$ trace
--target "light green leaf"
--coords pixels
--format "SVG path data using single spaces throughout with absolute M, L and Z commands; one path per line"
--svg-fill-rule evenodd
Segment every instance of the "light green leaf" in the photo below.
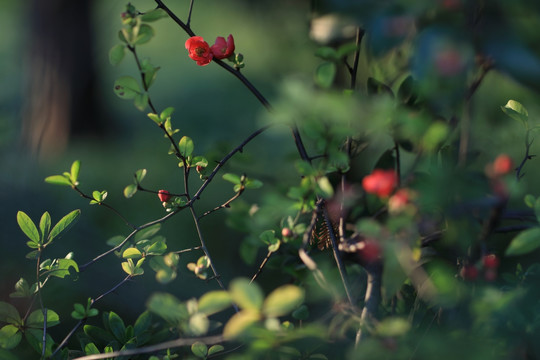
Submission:
M 223 331 L 223 336 L 227 339 L 235 339 L 243 336 L 247 334 L 249 330 L 261 320 L 260 314 L 257 312 L 246 310 L 242 310 L 231 317 L 226 324 Z
M 0 330 L 0 348 L 9 350 L 15 348 L 20 342 L 22 338 L 22 334 L 16 326 L 9 324 L 4 326 Z
M 219 312 L 231 306 L 232 302 L 231 297 L 228 292 L 220 290 L 206 292 L 199 300 L 198 306 L 198 310 L 202 313 L 206 315 L 211 315 Z
M 201 358 L 205 359 L 207 355 L 208 351 L 207 345 L 201 342 L 196 341 L 198 342 L 193 343 L 191 347 L 191 350 L 194 355 L 200 358 Z
M 45 240 L 48 236 L 50 230 L 51 224 L 51 218 L 49 213 L 48 212 L 44 212 L 40 220 L 40 238 Z
M 74 260 L 65 258 L 66 259 L 58 259 L 56 265 L 50 270 L 52 270 L 50 274 L 52 276 L 58 277 L 59 278 L 63 278 L 66 276 L 70 275 L 70 270 L 68 269 L 73 268 L 77 273 L 79 270 L 78 265 Z
M 209 320 L 206 315 L 205 315 L 201 313 L 195 313 L 194 315 L 190 317 L 189 322 L 189 329 L 191 334 L 196 336 L 200 336 L 201 335 L 206 334 L 209 328 Z
M 116 80 L 114 86 L 114 91 L 116 95 L 123 99 L 134 99 L 137 95 L 141 93 L 141 90 L 137 80 L 130 76 L 124 76 Z
M 218 344 L 211 346 L 208 350 L 208 356 L 215 354 L 224 350 L 224 346 Z
M 304 291 L 300 287 L 293 285 L 283 285 L 270 293 L 265 300 L 263 306 L 263 313 L 269 317 L 277 317 L 285 315 L 291 312 L 299 306 L 300 306 L 304 299 Z
M 77 160 L 72 163 L 70 171 L 70 175 L 72 183 L 77 183 L 80 170 L 80 162 L 81 161 Z
M 393 337 L 402 336 L 406 334 L 411 328 L 411 324 L 406 319 L 402 318 L 386 318 L 381 322 L 377 324 L 376 334 L 384 338 L 387 337 Z
M 161 227 L 161 224 L 155 224 L 139 231 L 135 236 L 134 241 L 137 242 L 144 239 L 148 239 L 158 233 Z
M 529 194 L 528 194 L 524 197 L 524 201 L 527 207 L 528 206 L 529 208 L 533 208 L 535 207 L 536 199 L 533 195 Z
M 89 343 L 85 345 L 84 349 L 85 355 L 91 355 L 100 354 L 100 352 L 96 345 L 93 343 Z
M 145 176 L 146 176 L 147 172 L 147 170 L 145 169 L 140 169 L 135 172 L 135 179 L 137 183 L 141 183 Z
M 138 188 L 136 184 L 129 184 L 129 185 L 125 187 L 123 193 L 126 198 L 130 198 L 137 192 Z
M 140 94 L 136 94 L 134 98 L 134 104 L 137 109 L 141 111 L 144 111 L 148 104 L 148 95 L 147 93 L 144 93 Z
M 248 178 L 245 184 L 245 187 L 248 188 L 254 189 L 259 188 L 263 186 L 263 184 L 261 181 L 254 179 L 250 179 Z
M 535 250 L 540 247 L 540 227 L 535 227 L 530 229 L 523 231 L 513 238 L 505 252 L 505 256 L 515 256 L 520 255 L 527 254 Z
M 110 49 L 109 54 L 109 59 L 110 63 L 114 66 L 118 65 L 123 59 L 125 55 L 125 45 L 121 44 L 117 44 Z
M 137 259 L 142 257 L 142 254 L 137 248 L 133 247 L 132 247 L 127 249 L 123 252 L 122 257 L 125 258 Z
M 194 149 L 194 144 L 191 138 L 187 137 L 188 136 L 184 136 L 180 139 L 179 146 L 179 150 L 181 155 L 185 158 L 191 155 Z
M 144 44 L 150 41 L 154 35 L 154 31 L 152 27 L 150 25 L 146 24 L 141 24 L 136 38 L 134 42 L 134 45 L 139 45 Z
M 65 186 L 69 186 L 71 187 L 73 185 L 68 177 L 64 175 L 53 175 L 45 178 L 45 182 L 49 183 L 49 184 Z
M 42 243 L 40 238 L 40 234 L 36 226 L 27 214 L 21 211 L 18 211 L 17 216 L 17 221 L 20 228 L 31 241 L 38 244 Z
M 43 329 L 44 321 L 43 310 L 39 309 L 32 312 L 28 317 L 25 324 L 28 327 L 32 328 Z M 47 328 L 57 325 L 60 323 L 59 315 L 55 312 L 53 310 L 47 309 Z
M 154 113 L 148 113 L 147 115 L 150 119 L 156 123 L 156 124 L 161 125 L 162 122 L 158 115 Z
M 177 298 L 170 294 L 166 293 L 156 293 L 148 300 L 147 305 L 148 310 L 156 314 L 172 324 L 178 324 L 182 321 L 189 319 L 189 314 L 186 305 L 181 303 Z
M 234 184 L 241 184 L 241 177 L 235 174 L 230 173 L 226 173 L 221 177 L 225 180 Z
M 59 237 L 65 232 L 72 226 L 74 225 L 79 218 L 81 211 L 78 209 L 69 213 L 62 218 L 52 229 L 49 235 L 48 242 L 50 242 L 54 239 Z
M 146 22 L 151 22 L 156 21 L 160 19 L 168 17 L 167 13 L 164 10 L 160 9 L 155 9 L 144 13 L 141 17 L 141 21 Z
M 320 190 L 320 195 L 324 197 L 324 198 L 328 198 L 332 196 L 334 192 L 332 185 L 329 180 L 326 176 L 324 176 L 317 179 L 317 183 Z
M 167 107 L 167 108 L 163 110 L 160 114 L 160 118 L 163 122 L 164 121 L 168 118 L 170 118 L 175 109 L 174 107 Z
M 252 283 L 247 279 L 243 278 L 239 278 L 232 281 L 230 285 L 230 293 L 233 300 L 239 307 L 243 309 L 259 311 L 262 306 L 264 298 L 262 291 L 256 283 Z
M 505 106 L 501 108 L 503 112 L 512 118 L 518 121 L 522 122 L 526 129 L 528 126 L 528 112 L 524 106 L 520 103 L 514 100 L 509 100 Z

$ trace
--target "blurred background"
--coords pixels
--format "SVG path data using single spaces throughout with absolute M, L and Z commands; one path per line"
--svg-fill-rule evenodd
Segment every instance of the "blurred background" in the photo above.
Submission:
M 44 183 L 44 177 L 66 171 L 74 160 L 81 160 L 80 183 L 83 191 L 108 190 L 108 202 L 136 225 L 164 216 L 164 211 L 154 194 L 138 194 L 128 201 L 121 193 L 137 169 L 145 168 L 149 171 L 144 183 L 147 188 L 182 193 L 181 173 L 175 160 L 167 154 L 169 146 L 156 125 L 129 102 L 116 97 L 112 89 L 116 78 L 127 75 L 138 78 L 135 63 L 128 53 L 120 66 L 109 65 L 108 50 L 119 42 L 117 34 L 121 27 L 120 14 L 125 8 L 123 1 L 87 0 L 12 1 L 0 0 L 0 23 L 4 26 L 0 38 L 0 164 L 0 216 L 2 220 L 0 270 L 0 300 L 7 301 L 16 281 L 22 276 L 31 281 L 34 272 L 33 261 L 25 259 L 25 240 L 16 223 L 16 214 L 20 209 L 37 221 L 44 211 L 50 211 L 54 223 L 73 209 L 80 208 L 83 214 L 75 228 L 50 249 L 49 257 L 64 257 L 66 248 L 75 251 L 75 260 L 82 264 L 109 248 L 105 241 L 116 235 L 127 235 L 130 231 L 121 220 L 105 209 L 93 206 L 69 189 Z M 149 95 L 157 108 L 175 107 L 172 124 L 194 140 L 196 153 L 218 160 L 261 125 L 264 109 L 240 82 L 215 64 L 200 68 L 187 55 L 184 44 L 188 36 L 171 20 L 164 19 L 152 24 L 157 36 L 149 43 L 138 47 L 139 56 L 161 67 Z M 192 19 L 193 30 L 212 44 L 216 36 L 234 35 L 237 52 L 244 54 L 246 66 L 242 71 L 271 102 L 278 98 L 282 81 L 295 77 L 311 79 L 320 60 L 313 56 L 318 45 L 310 38 L 310 1 L 243 1 L 196 1 Z M 474 102 L 475 116 L 485 121 L 474 122 L 473 144 L 484 151 L 477 160 L 480 165 L 501 152 L 507 152 L 518 162 L 524 154 L 524 129 L 503 114 L 500 109 L 510 98 L 520 101 L 528 108 L 532 123 L 538 124 L 537 68 L 533 61 L 531 74 L 490 72 L 481 86 Z M 268 132 L 246 147 L 246 151 L 228 165 L 226 171 L 248 174 L 268 184 L 278 185 L 276 176 L 295 178 L 291 165 L 281 165 L 274 160 L 275 167 L 269 169 L 264 159 L 282 159 L 295 155 L 294 142 L 285 131 Z M 88 269 L 77 282 L 54 280 L 48 290 L 65 320 L 69 316 L 72 301 L 82 302 L 109 289 L 124 277 L 117 258 L 110 256 L 102 262 Z M 178 279 L 167 287 L 156 284 L 152 273 L 127 285 L 103 300 L 99 307 L 113 309 L 126 318 L 141 312 L 150 290 L 171 291 L 181 298 L 192 297 L 211 286 L 198 281 L 182 267 Z M 226 227 L 222 212 L 203 220 L 210 252 L 220 253 L 215 265 L 226 279 L 239 273 L 252 274 L 258 264 L 248 266 L 239 261 L 237 250 L 243 236 Z M 521 1 L 514 8 L 505 25 L 524 42 L 508 60 L 508 68 L 527 60 L 530 53 L 519 53 L 524 49 L 537 54 L 539 41 L 531 33 L 538 23 L 533 11 L 527 12 L 532 3 Z M 198 245 L 192 223 L 185 213 L 165 223 L 162 230 L 171 248 L 180 249 Z M 231 185 L 217 180 L 206 192 L 198 207 L 200 212 L 220 204 L 232 195 Z M 189 1 L 167 1 L 167 5 L 183 20 L 187 15 Z M 536 160 L 527 167 L 526 187 L 536 188 L 527 182 L 540 176 Z M 141 11 L 153 9 L 154 1 L 131 1 Z M 373 19 L 385 19 L 389 14 L 378 8 Z M 402 13 L 413 12 L 414 8 L 400 7 Z M 71 293 L 63 305 L 62 291 Z M 186 258 L 198 258 L 199 253 Z M 532 154 L 539 150 L 533 145 Z M 379 22 L 370 24 L 376 29 Z

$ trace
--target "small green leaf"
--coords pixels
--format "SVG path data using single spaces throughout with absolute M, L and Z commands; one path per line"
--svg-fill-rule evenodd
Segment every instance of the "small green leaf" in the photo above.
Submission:
M 144 93 L 140 94 L 136 94 L 134 98 L 134 104 L 137 109 L 141 111 L 144 111 L 148 104 L 148 95 L 147 93 Z
M 142 253 L 136 248 L 134 247 L 132 247 L 125 250 L 122 255 L 123 258 L 137 259 L 142 257 Z
M 137 319 L 134 325 L 134 336 L 137 336 L 148 330 L 152 324 L 152 316 L 150 312 L 148 311 L 144 311 Z
M 277 317 L 285 315 L 297 308 L 304 300 L 304 291 L 300 287 L 293 285 L 283 285 L 270 293 L 265 300 L 263 306 L 263 313 L 269 317 Z
M 505 253 L 506 256 L 514 256 L 526 254 L 531 252 L 535 250 L 540 247 L 540 227 L 535 227 L 521 232 L 511 241 Z
M 337 55 L 340 59 L 347 56 L 352 54 L 358 50 L 359 50 L 359 46 L 354 42 L 350 42 L 340 46 L 337 51 Z
M 317 67 L 315 74 L 315 81 L 320 87 L 325 88 L 330 88 L 334 81 L 336 75 L 337 69 L 335 62 L 324 62 Z
M 123 193 L 126 198 L 130 198 L 137 192 L 138 188 L 136 184 L 129 184 L 129 185 L 125 187 Z
M 49 184 L 65 186 L 69 186 L 71 187 L 73 185 L 70 180 L 70 178 L 64 175 L 53 175 L 45 178 L 45 182 L 49 183 Z
M 255 325 L 260 321 L 260 314 L 257 312 L 246 310 L 242 310 L 231 317 L 226 324 L 223 331 L 223 336 L 227 339 L 233 339 L 244 336 Z
M 150 41 L 154 35 L 154 31 L 152 27 L 149 25 L 145 24 L 141 24 L 136 38 L 134 42 L 134 45 L 139 45 L 144 44 Z
M 50 242 L 54 239 L 59 237 L 65 232 L 72 226 L 74 225 L 79 218 L 81 211 L 78 209 L 69 213 L 62 218 L 52 229 L 49 235 L 48 242 Z
M 81 161 L 77 160 L 73 162 L 71 166 L 70 173 L 71 182 L 75 184 L 79 183 L 78 182 L 78 178 L 80 170 L 80 162 Z
M 533 195 L 529 194 L 528 194 L 524 197 L 524 201 L 527 207 L 528 206 L 529 208 L 533 208 L 535 207 L 536 199 Z
M 228 292 L 220 290 L 206 292 L 199 300 L 198 306 L 198 310 L 202 313 L 206 315 L 211 315 L 219 312 L 231 306 L 232 302 L 231 297 Z
M 201 342 L 196 342 L 192 344 L 191 349 L 192 353 L 196 356 L 200 358 L 205 359 L 207 355 L 208 351 L 207 345 Z
M 28 317 L 25 323 L 26 326 L 32 328 L 43 329 L 44 323 L 44 319 L 43 310 L 39 309 L 32 312 Z M 47 328 L 60 324 L 60 320 L 58 314 L 52 310 L 47 309 Z
M 263 186 L 263 184 L 261 181 L 254 179 L 250 179 L 248 178 L 245 183 L 245 187 L 248 188 L 254 189 L 259 188 Z
M 334 192 L 334 190 L 329 180 L 326 176 L 324 176 L 317 179 L 317 181 L 320 195 L 325 198 L 328 198 L 332 196 Z
M 170 118 L 175 109 L 174 107 L 167 107 L 167 108 L 163 110 L 160 114 L 160 118 L 163 122 L 164 121 L 168 118 Z
M 247 279 L 243 278 L 239 278 L 232 281 L 230 285 L 230 293 L 233 300 L 239 307 L 243 309 L 259 311 L 261 309 L 264 299 L 262 291 L 256 283 L 252 283 Z
M 142 92 L 136 79 L 130 76 L 124 76 L 116 80 L 114 86 L 114 91 L 116 95 L 123 99 L 133 99 Z
M 156 123 L 156 124 L 161 125 L 162 122 L 158 115 L 154 113 L 148 113 L 147 115 L 150 119 Z
M 186 158 L 191 155 L 194 149 L 194 144 L 191 138 L 187 137 L 188 136 L 184 136 L 180 139 L 179 146 L 179 150 L 181 155 L 185 158 Z
M 110 331 L 111 331 L 118 341 L 122 343 L 126 341 L 126 328 L 124 322 L 120 317 L 120 316 L 115 313 L 111 311 L 109 314 L 108 319 Z
M 137 242 L 144 239 L 148 239 L 150 238 L 159 232 L 161 228 L 161 224 L 155 224 L 139 231 L 135 236 L 135 237 L 134 241 Z
M 505 106 L 500 109 L 510 117 L 518 121 L 522 122 L 526 129 L 528 126 L 528 112 L 524 106 L 520 103 L 514 100 L 509 100 Z
M 140 169 L 136 171 L 134 176 L 137 183 L 141 183 L 145 176 L 146 176 L 147 172 L 147 170 L 145 169 Z
M 128 258 L 126 262 L 122 262 L 121 264 L 123 271 L 129 275 L 133 276 L 134 275 L 135 267 L 132 259 Z
M 31 288 L 28 283 L 24 278 L 20 278 L 15 285 L 15 292 L 11 293 L 9 296 L 13 298 L 27 298 L 33 295 L 34 291 L 32 290 L 35 290 Z
M 27 214 L 21 211 L 18 211 L 17 216 L 17 221 L 20 228 L 31 241 L 38 244 L 42 243 L 42 240 L 40 238 L 40 234 L 36 226 Z
M 51 224 L 51 218 L 49 213 L 48 212 L 44 212 L 40 220 L 40 238 L 45 240 L 48 236 L 50 230 Z
M 100 354 L 100 352 L 96 345 L 93 343 L 89 343 L 85 345 L 84 349 L 85 355 L 91 355 Z
M 170 294 L 166 293 L 156 293 L 151 296 L 147 303 L 148 310 L 156 314 L 172 324 L 177 324 L 189 318 L 189 313 L 188 313 L 186 305 L 181 303 L 177 298 Z
M 331 61 L 340 59 L 337 52 L 334 48 L 330 47 L 321 47 L 316 50 L 315 55 L 316 56 L 321 58 L 325 60 L 329 60 Z
M 215 354 L 224 350 L 224 346 L 218 344 L 211 346 L 208 350 L 208 356 Z
M 144 13 L 141 17 L 141 21 L 146 22 L 151 22 L 156 21 L 160 19 L 168 17 L 167 13 L 164 10 L 160 9 L 155 9 Z
M 125 55 L 125 45 L 121 44 L 117 44 L 110 49 L 109 54 L 109 59 L 110 63 L 114 66 L 118 65 L 123 59 Z
M 221 177 L 225 180 L 234 184 L 241 184 L 241 177 L 235 174 L 230 173 L 226 173 Z
M 22 334 L 16 326 L 9 324 L 4 326 L 0 330 L 0 348 L 9 350 L 15 348 L 20 342 L 22 338 Z
M 74 260 L 65 258 L 66 259 L 58 259 L 56 263 L 51 269 L 50 275 L 53 276 L 60 278 L 64 278 L 66 276 L 70 275 L 70 268 L 73 268 L 75 272 L 79 271 L 78 265 Z
M 12 305 L 6 302 L 0 301 L 0 322 L 4 322 L 17 325 L 17 324 L 21 324 L 22 319 L 21 318 L 16 308 Z
M 376 334 L 384 338 L 388 337 L 390 338 L 404 335 L 408 332 L 411 327 L 410 322 L 405 319 L 401 318 L 387 318 L 377 324 Z

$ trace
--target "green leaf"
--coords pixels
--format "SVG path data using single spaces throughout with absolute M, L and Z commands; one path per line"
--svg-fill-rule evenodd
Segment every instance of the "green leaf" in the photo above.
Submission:
M 514 256 L 526 254 L 531 252 L 535 250 L 540 247 L 540 227 L 535 227 L 521 232 L 511 241 L 505 253 L 506 256 Z
M 21 324 L 22 320 L 16 308 L 12 305 L 8 303 L 1 301 L 0 302 L 0 322 L 4 322 L 17 325 Z
M 500 109 L 510 117 L 520 122 L 522 122 L 526 129 L 528 126 L 528 112 L 524 106 L 520 103 L 514 100 L 509 100 L 505 106 Z
M 263 306 L 263 313 L 269 317 L 277 317 L 285 315 L 289 313 L 301 305 L 304 299 L 304 291 L 300 287 L 293 285 L 283 285 L 270 293 L 265 300 Z
M 247 310 L 242 310 L 231 317 L 226 324 L 223 331 L 223 336 L 227 339 L 234 339 L 246 335 L 252 327 L 258 323 L 261 319 L 259 313 Z
M 51 270 L 50 275 L 53 276 L 60 278 L 64 278 L 66 276 L 70 275 L 70 268 L 74 268 L 74 269 L 77 273 L 79 270 L 78 265 L 74 260 L 64 258 L 66 259 L 58 259 L 57 263 L 56 264 Z
M 230 173 L 226 173 L 221 177 L 225 180 L 234 184 L 241 184 L 241 177 L 235 174 Z
M 164 121 L 168 118 L 170 118 L 175 109 L 174 107 L 167 107 L 167 108 L 163 110 L 160 114 L 160 118 L 163 122 Z
M 181 155 L 185 158 L 191 155 L 194 149 L 194 144 L 191 138 L 187 137 L 188 136 L 184 136 L 180 139 L 179 146 L 179 150 Z
M 295 310 L 292 313 L 293 318 L 297 319 L 298 320 L 307 320 L 309 316 L 309 314 L 308 307 L 304 304 L 300 306 Z
M 115 313 L 111 311 L 109 314 L 108 318 L 109 326 L 110 330 L 119 342 L 123 343 L 127 340 L 126 337 L 126 328 L 124 322 L 120 317 L 120 316 Z
M 533 195 L 529 194 L 528 194 L 524 197 L 524 201 L 527 207 L 528 206 L 529 208 L 533 208 L 535 207 L 536 199 Z
M 540 222 L 540 198 L 537 198 L 534 205 L 534 211 L 538 222 Z
M 69 186 L 71 187 L 73 185 L 68 177 L 64 175 L 53 175 L 45 178 L 45 182 L 49 183 L 49 184 L 65 186 Z
M 17 216 L 17 221 L 20 228 L 29 239 L 33 242 L 37 244 L 41 244 L 43 239 L 40 239 L 40 234 L 36 226 L 27 214 L 21 211 L 18 211 Z
M 141 24 L 136 38 L 134 42 L 134 45 L 139 45 L 144 44 L 150 41 L 154 35 L 154 31 L 152 27 L 150 25 L 146 24 Z
M 387 94 L 391 96 L 393 99 L 393 93 L 390 87 L 383 83 L 371 77 L 369 77 L 367 82 L 367 86 L 368 94 L 371 95 L 376 95 Z
M 80 162 L 81 161 L 77 160 L 72 163 L 70 171 L 70 176 L 72 183 L 77 184 L 78 182 L 78 178 L 80 170 Z
M 116 95 L 123 99 L 133 99 L 142 92 L 136 79 L 130 76 L 124 76 L 116 80 L 114 84 L 114 91 Z
M 134 325 L 134 336 L 138 336 L 149 329 L 152 324 L 152 316 L 150 312 L 148 311 L 144 311 L 137 319 Z
M 31 346 L 34 350 L 40 354 L 42 353 L 43 339 L 43 330 L 39 329 L 34 329 L 30 328 L 25 331 L 25 337 L 27 341 Z M 51 336 L 47 332 L 45 343 L 45 351 L 44 353 L 46 358 L 50 357 L 52 353 L 52 347 L 55 343 Z
M 232 302 L 231 297 L 228 292 L 220 290 L 206 292 L 199 300 L 198 306 L 198 310 L 202 313 L 206 315 L 211 315 L 219 312 L 231 306 Z
M 121 63 L 125 55 L 125 48 L 126 48 L 124 44 L 118 44 L 116 45 L 110 49 L 109 54 L 109 60 L 112 65 L 115 66 Z
M 190 333 L 196 336 L 199 336 L 204 334 L 208 332 L 209 326 L 209 321 L 206 315 L 203 314 L 198 312 L 191 316 L 189 320 L 189 329 Z
M 161 228 L 161 224 L 155 224 L 139 231 L 135 236 L 134 241 L 137 242 L 144 239 L 148 239 L 155 235 L 157 233 L 158 233 Z
M 337 55 L 340 59 L 347 56 L 352 54 L 358 50 L 359 50 L 359 46 L 354 42 L 350 42 L 340 46 L 337 51 Z
M 51 224 L 51 218 L 49 213 L 48 212 L 44 212 L 40 220 L 40 238 L 45 240 L 48 236 L 50 230 Z
M 317 179 L 317 181 L 318 187 L 320 191 L 319 192 L 320 195 L 325 198 L 328 198 L 332 196 L 334 192 L 332 185 L 329 180 L 326 176 L 324 176 Z
M 139 187 L 135 184 L 129 184 L 129 185 L 125 187 L 123 193 L 126 198 L 130 198 L 137 192 L 138 188 Z
M 334 48 L 330 47 L 321 47 L 316 50 L 315 55 L 316 56 L 321 58 L 325 60 L 329 60 L 331 61 L 340 59 L 339 58 L 337 52 Z
M 201 342 L 200 342 L 196 341 L 198 342 L 193 343 L 191 347 L 191 350 L 194 355 L 200 358 L 205 359 L 207 355 L 208 351 L 207 345 Z
M 148 104 L 148 95 L 147 93 L 143 93 L 141 94 L 136 94 L 135 98 L 134 99 L 134 104 L 137 109 L 141 111 L 144 111 Z
M 0 330 L 0 347 L 7 350 L 15 348 L 20 342 L 22 338 L 22 334 L 16 326 L 9 324 L 4 326 Z
M 167 250 L 167 246 L 165 242 L 163 241 L 157 241 L 148 247 L 145 251 L 148 255 L 161 255 Z
M 142 257 L 142 253 L 136 248 L 134 247 L 132 247 L 125 250 L 122 255 L 123 258 L 137 259 Z
M 151 296 L 147 303 L 148 310 L 154 313 L 169 322 L 176 325 L 183 321 L 187 320 L 189 318 L 189 314 L 186 305 L 181 303 L 177 298 L 170 294 L 166 293 L 156 293 Z
M 32 290 L 35 290 L 31 288 L 28 283 L 24 278 L 20 278 L 15 285 L 15 292 L 11 293 L 9 297 L 16 298 L 27 298 L 33 295 L 34 291 Z
M 91 355 L 100 354 L 100 352 L 96 345 L 93 343 L 89 343 L 85 345 L 84 349 L 85 355 Z
M 156 123 L 156 124 L 161 125 L 162 122 L 158 115 L 154 113 L 148 113 L 147 115 L 150 119 Z
M 137 183 L 141 183 L 142 181 L 145 177 L 147 173 L 147 170 L 145 169 L 140 169 L 136 171 L 134 176 Z
M 82 212 L 78 209 L 69 213 L 62 218 L 52 229 L 49 235 L 48 242 L 51 242 L 53 239 L 58 238 L 77 222 L 81 213 Z
M 224 346 L 218 344 L 211 346 L 208 350 L 208 356 L 215 354 L 224 350 Z
M 141 17 L 141 21 L 146 22 L 151 22 L 156 21 L 160 19 L 168 17 L 167 13 L 164 10 L 160 9 L 155 9 L 144 13 Z
M 315 75 L 315 81 L 320 87 L 325 88 L 330 88 L 334 81 L 337 71 L 337 65 L 333 62 L 326 62 L 319 65 L 316 70 Z
M 25 323 L 26 326 L 32 328 L 43 329 L 44 322 L 44 318 L 43 311 L 39 309 L 32 312 L 28 317 Z M 53 310 L 47 309 L 47 328 L 57 325 L 60 323 L 59 315 L 55 312 Z
M 243 309 L 259 311 L 261 309 L 264 299 L 262 291 L 256 283 L 252 283 L 247 279 L 243 278 L 239 278 L 232 281 L 230 285 L 230 293 L 233 300 L 239 307 Z
M 376 334 L 384 338 L 388 337 L 391 338 L 404 335 L 408 332 L 412 325 L 406 319 L 400 318 L 387 318 L 377 324 Z
M 254 189 L 259 188 L 263 186 L 263 184 L 261 181 L 254 179 L 250 179 L 248 178 L 245 183 L 245 187 L 248 188 Z

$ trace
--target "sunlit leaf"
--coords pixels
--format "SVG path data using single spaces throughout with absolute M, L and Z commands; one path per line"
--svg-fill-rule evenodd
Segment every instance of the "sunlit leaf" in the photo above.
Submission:
M 514 256 L 526 254 L 532 252 L 540 247 L 540 227 L 535 227 L 523 231 L 513 238 L 505 253 L 506 256 Z
M 68 177 L 64 175 L 53 175 L 45 178 L 45 182 L 49 183 L 49 184 L 65 186 L 69 186 L 71 187 L 73 185 L 69 178 L 70 177 Z
M 49 235 L 48 242 L 52 241 L 53 239 L 58 238 L 77 222 L 81 213 L 81 211 L 77 209 L 69 213 L 62 218 L 52 229 Z
M 20 342 L 22 338 L 22 334 L 16 326 L 10 324 L 3 326 L 0 330 L 0 348 L 7 349 L 7 350 L 15 348 Z
M 257 312 L 246 310 L 242 310 L 231 317 L 226 324 L 223 331 L 223 336 L 227 339 L 233 339 L 241 337 L 249 332 L 249 330 L 261 320 L 260 314 Z
M 198 310 L 206 315 L 211 315 L 215 313 L 219 312 L 231 306 L 232 302 L 231 297 L 228 292 L 220 290 L 206 292 L 199 300 L 198 305 Z
M 17 222 L 20 228 L 29 239 L 33 242 L 38 244 L 42 242 L 40 238 L 40 234 L 36 226 L 27 214 L 21 211 L 18 211 L 17 216 Z
M 269 317 L 277 317 L 285 315 L 291 312 L 299 306 L 304 301 L 304 291 L 300 287 L 293 285 L 283 285 L 270 293 L 265 300 L 263 306 L 263 313 Z
M 194 149 L 194 144 L 191 138 L 187 137 L 188 136 L 183 136 L 180 140 L 179 145 L 179 149 L 180 153 L 183 157 L 187 157 L 191 155 Z
M 230 285 L 230 293 L 233 300 L 240 308 L 244 309 L 253 310 L 257 311 L 261 309 L 264 299 L 262 291 L 256 283 L 252 283 L 247 279 L 243 278 L 239 278 L 232 281 Z

